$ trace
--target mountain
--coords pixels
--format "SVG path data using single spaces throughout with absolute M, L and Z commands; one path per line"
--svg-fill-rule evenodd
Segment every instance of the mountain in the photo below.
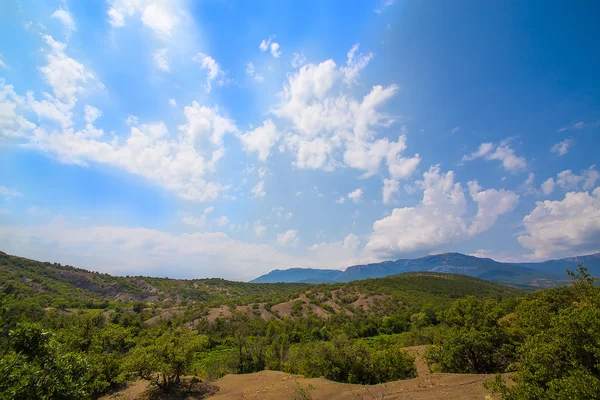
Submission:
M 509 263 L 499 262 L 489 258 L 482 258 L 456 253 L 445 253 L 414 259 L 402 259 L 349 267 L 343 271 L 294 268 L 289 270 L 275 270 L 259 277 L 252 281 L 257 283 L 276 282 L 298 282 L 327 283 L 344 282 L 369 278 L 378 278 L 401 273 L 423 271 L 453 273 L 461 274 L 497 282 L 528 286 L 549 287 L 565 284 L 569 281 L 564 271 L 568 269 L 574 270 L 577 264 L 584 264 L 594 276 L 600 275 L 600 253 L 584 256 L 573 257 L 536 263 Z

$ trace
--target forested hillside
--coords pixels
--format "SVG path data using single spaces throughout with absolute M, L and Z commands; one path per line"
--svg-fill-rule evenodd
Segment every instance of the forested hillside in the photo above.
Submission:
M 596 398 L 600 390 L 600 292 L 583 266 L 573 274 L 575 285 L 531 292 L 462 275 L 422 272 L 334 284 L 260 284 L 210 280 L 177 280 L 137 277 L 116 277 L 2 254 L 0 261 L 0 347 L 0 398 L 31 399 L 86 399 L 134 379 L 150 380 L 156 392 L 206 392 L 210 381 L 231 373 L 250 373 L 268 369 L 350 383 L 371 384 L 417 377 L 413 354 L 406 351 L 406 346 L 429 345 L 426 357 L 432 371 L 462 373 L 498 373 L 515 371 L 515 386 L 500 376 L 486 385 L 506 398 Z

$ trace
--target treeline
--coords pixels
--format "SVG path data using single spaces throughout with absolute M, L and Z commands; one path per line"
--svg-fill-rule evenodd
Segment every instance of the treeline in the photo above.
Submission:
M 161 390 L 169 391 L 181 385 L 183 376 L 196 375 L 206 379 L 217 379 L 228 373 L 248 373 L 269 369 L 351 383 L 370 384 L 410 378 L 416 375 L 414 360 L 401 347 L 420 344 L 430 344 L 426 356 L 433 371 L 461 373 L 492 373 L 515 372 L 513 385 L 503 381 L 500 375 L 487 385 L 506 399 L 570 398 L 597 399 L 600 392 L 600 290 L 583 266 L 572 275 L 574 285 L 513 296 L 511 291 L 501 292 L 491 283 L 489 289 L 475 288 L 471 279 L 453 276 L 461 298 L 453 300 L 451 287 L 429 276 L 430 292 L 424 293 L 408 279 L 409 289 L 398 290 L 393 278 L 384 278 L 382 285 L 396 292 L 372 310 L 333 314 L 324 320 L 309 312 L 286 318 L 265 320 L 231 308 L 231 318 L 218 318 L 211 323 L 205 316 L 207 304 L 191 303 L 180 316 L 151 325 L 143 323 L 155 314 L 140 302 L 129 308 L 118 307 L 78 310 L 43 310 L 12 286 L 4 286 L 0 298 L 0 398 L 21 399 L 86 399 L 130 379 L 143 378 Z M 352 283 L 376 293 L 378 280 Z M 323 302 L 322 296 L 307 294 L 314 303 Z M 424 273 L 418 284 L 428 285 L 428 276 Z M 475 292 L 479 297 L 469 296 L 469 283 Z

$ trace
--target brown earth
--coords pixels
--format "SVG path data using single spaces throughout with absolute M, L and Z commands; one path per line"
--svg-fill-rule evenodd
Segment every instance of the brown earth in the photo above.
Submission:
M 212 400 L 276 400 L 293 399 L 332 400 L 355 399 L 359 400 L 376 399 L 408 399 L 417 400 L 440 399 L 448 400 L 469 399 L 500 399 L 482 386 L 484 382 L 495 378 L 493 374 L 453 374 L 431 373 L 423 357 L 426 346 L 412 346 L 404 349 L 410 354 L 416 357 L 415 363 L 418 373 L 417 378 L 368 386 L 333 382 L 322 378 L 307 378 L 276 371 L 264 371 L 252 374 L 228 375 L 212 383 L 215 387 L 212 394 L 197 396 L 188 399 L 206 398 Z M 101 398 L 100 400 L 148 400 L 147 382 L 139 381 L 130 384 L 123 390 Z

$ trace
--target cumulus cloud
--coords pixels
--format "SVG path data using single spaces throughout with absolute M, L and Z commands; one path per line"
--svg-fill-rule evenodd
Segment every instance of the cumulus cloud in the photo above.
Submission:
M 239 136 L 244 148 L 247 152 L 257 152 L 259 160 L 266 161 L 270 153 L 271 149 L 279 139 L 280 135 L 271 119 L 269 119 L 264 121 L 262 126 L 258 127 Z
M 462 217 L 466 212 L 466 201 L 461 184 L 454 182 L 454 174 L 452 170 L 444 174 L 440 172 L 439 166 L 433 166 L 423 174 L 423 180 L 416 183 L 423 191 L 423 199 L 419 204 L 413 207 L 395 208 L 391 215 L 375 222 L 373 226 L 373 231 L 366 246 L 366 250 L 386 256 L 391 256 L 401 253 L 432 250 L 457 240 L 467 235 L 468 231 L 466 224 Z
M 207 76 L 205 86 L 205 90 L 209 93 L 211 90 L 211 83 L 216 82 L 220 86 L 225 85 L 228 81 L 225 76 L 225 74 L 215 59 L 210 56 L 203 53 L 198 53 L 193 60 L 197 61 L 200 65 L 202 70 L 206 70 Z
M 373 57 L 373 53 L 363 54 L 357 54 L 359 47 L 359 43 L 356 43 L 349 51 L 347 54 L 347 62 L 345 67 L 341 67 L 340 69 L 344 76 L 344 82 L 347 84 L 351 84 L 356 83 L 359 72 L 366 67 L 369 62 Z
M 261 237 L 265 234 L 267 227 L 262 224 L 260 220 L 259 220 L 254 223 L 254 231 L 256 235 L 256 236 Z
M 62 162 L 73 163 L 86 166 L 88 162 L 101 163 L 114 166 L 143 177 L 176 194 L 185 199 L 202 201 L 216 198 L 226 187 L 206 179 L 207 174 L 215 171 L 216 164 L 224 154 L 222 136 L 228 133 L 238 133 L 234 122 L 219 115 L 217 108 L 209 108 L 194 102 L 184 108 L 186 123 L 178 127 L 179 134 L 172 136 L 164 122 L 138 125 L 136 121 L 132 121 L 129 134 L 124 140 L 104 139 L 101 131 L 93 129 L 92 124 L 83 131 L 69 129 L 59 132 L 37 129 L 30 145 L 57 156 Z
M 52 17 L 55 18 L 60 21 L 68 32 L 70 32 L 76 30 L 76 25 L 74 20 L 71 15 L 67 10 L 60 8 L 53 12 Z
M 296 244 L 298 243 L 299 239 L 297 230 L 292 229 L 280 234 L 277 234 L 277 241 L 280 245 L 285 246 Z
M 501 161 L 504 169 L 511 172 L 516 172 L 523 169 L 527 166 L 526 160 L 522 157 L 516 155 L 513 149 L 509 145 L 509 140 L 504 140 L 497 145 L 490 143 L 482 143 L 478 149 L 478 150 L 471 154 L 463 156 L 462 161 L 468 161 L 473 160 L 478 158 L 482 158 L 486 160 L 496 160 Z
M 356 45 L 348 54 L 349 58 L 347 65 L 340 68 L 331 59 L 318 64 L 305 64 L 297 72 L 290 74 L 281 94 L 282 102 L 271 112 L 289 126 L 289 132 L 285 139 L 285 148 L 294 154 L 296 159 L 294 165 L 300 168 L 332 170 L 339 166 L 345 165 L 363 171 L 363 177 L 371 176 L 377 172 L 382 162 L 386 162 L 394 179 L 406 178 L 413 172 L 420 160 L 420 156 L 405 157 L 401 154 L 406 148 L 406 139 L 404 128 L 395 143 L 387 138 L 376 139 L 377 128 L 391 126 L 396 119 L 378 110 L 399 90 L 395 84 L 385 87 L 375 85 L 360 99 L 354 98 L 347 90 L 346 82 L 353 81 L 372 56 L 356 55 L 357 49 Z
M 196 227 L 203 227 L 206 225 L 208 216 L 214 209 L 212 206 L 204 209 L 203 213 L 199 216 L 187 215 L 186 214 L 182 215 L 181 220 L 184 224 L 189 225 Z
M 555 182 L 553 178 L 551 177 L 542 183 L 541 188 L 543 194 L 546 195 L 550 195 L 553 191 L 555 186 Z
M 469 235 L 475 235 L 488 229 L 493 226 L 499 216 L 505 214 L 514 210 L 517 205 L 520 197 L 515 193 L 511 191 L 502 189 L 490 189 L 482 191 L 477 180 L 468 182 L 469 191 L 472 198 L 478 205 L 478 211 L 469 229 Z
M 467 211 L 467 202 L 462 185 L 455 181 L 453 170 L 442 174 L 438 166 L 432 166 L 423 176 L 423 180 L 417 181 L 416 185 L 423 190 L 423 197 L 420 203 L 413 207 L 394 208 L 391 215 L 373 223 L 373 231 L 366 246 L 366 251 L 381 256 L 388 257 L 400 254 L 421 251 L 433 251 L 441 247 L 475 235 L 488 229 L 494 224 L 499 216 L 513 210 L 518 202 L 518 195 L 511 191 L 492 189 L 482 190 L 477 181 L 471 181 L 468 185 L 471 196 L 478 207 L 478 211 L 469 227 L 465 218 Z
M 23 114 L 29 108 L 24 98 L 16 94 L 12 85 L 7 85 L 4 80 L 0 77 L 0 137 L 16 138 L 29 135 L 37 126 L 25 118 Z
M 358 189 L 355 190 L 349 193 L 348 194 L 348 199 L 352 200 L 355 203 L 359 203 L 363 200 L 362 199 L 364 193 L 363 189 L 358 188 Z
M 529 257 L 533 259 L 540 259 L 600 251 L 600 187 L 596 187 L 592 192 L 567 192 L 563 200 L 537 202 L 533 211 L 523 218 L 524 231 L 517 239 L 523 247 L 532 251 Z
M 600 174 L 595 170 L 595 166 L 592 166 L 586 170 L 581 171 L 579 175 L 572 172 L 572 170 L 565 170 L 557 174 L 556 184 L 565 190 L 580 190 L 578 189 L 588 190 L 594 188 Z
M 257 73 L 254 65 L 253 62 L 248 62 L 246 65 L 246 73 L 257 82 L 261 82 L 264 81 L 264 77 L 261 74 Z
M 276 58 L 278 58 L 281 54 L 280 46 L 279 43 L 275 42 L 274 40 L 276 36 L 274 35 L 270 35 L 267 39 L 263 39 L 260 44 L 259 49 L 264 52 L 268 50 L 270 50 L 271 55 Z
M 388 179 L 384 179 L 384 184 L 382 192 L 383 196 L 383 202 L 384 204 L 388 204 L 391 202 L 393 195 L 399 191 L 399 182 L 396 180 Z
M 168 61 L 166 57 L 167 50 L 166 48 L 162 48 L 162 49 L 157 50 L 153 53 L 153 57 L 156 67 L 161 70 L 167 72 L 171 69 L 170 68 Z
M 264 190 L 264 180 L 260 180 L 251 190 L 253 199 L 254 198 L 262 198 L 267 194 Z
M 560 156 L 562 156 L 568 153 L 569 149 L 572 145 L 573 143 L 571 139 L 566 139 L 560 142 L 559 142 L 552 146 L 551 151 L 559 155 Z

